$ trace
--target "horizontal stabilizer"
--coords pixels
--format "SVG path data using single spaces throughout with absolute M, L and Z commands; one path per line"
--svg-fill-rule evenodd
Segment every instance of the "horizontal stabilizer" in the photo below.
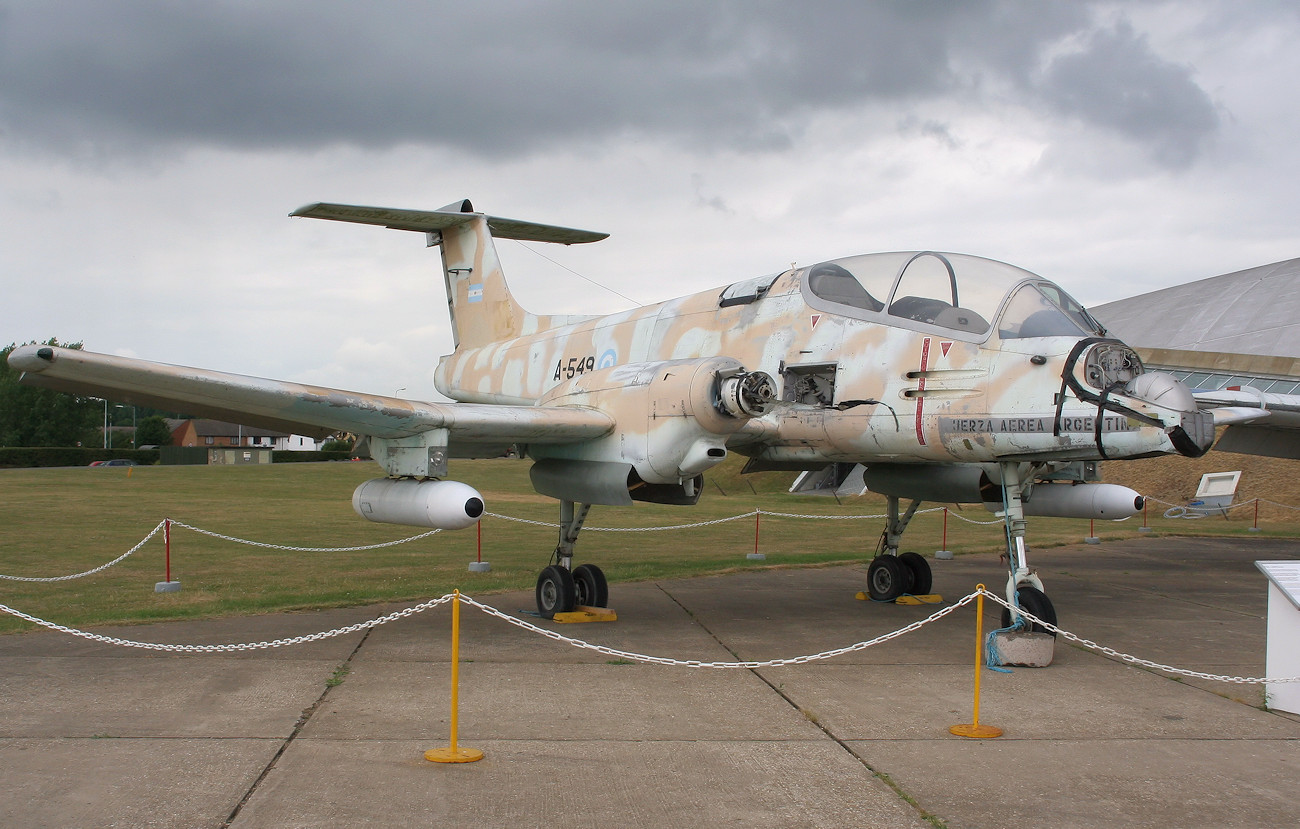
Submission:
M 323 203 L 315 203 L 295 210 L 290 215 L 294 217 L 305 217 L 383 226 L 392 229 L 425 232 L 437 232 L 466 223 L 482 215 L 469 211 L 440 210 L 428 211 Z M 487 221 L 492 234 L 496 238 L 568 244 L 589 243 L 607 238 L 609 234 L 488 216 Z M 462 210 L 471 207 L 467 200 L 461 203 Z

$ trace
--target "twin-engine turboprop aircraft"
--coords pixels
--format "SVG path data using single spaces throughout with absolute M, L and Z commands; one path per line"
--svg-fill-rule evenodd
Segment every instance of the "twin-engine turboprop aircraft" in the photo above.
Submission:
M 575 544 L 591 506 L 651 502 L 692 505 L 701 497 L 703 474 L 734 450 L 750 457 L 746 471 L 866 468 L 866 485 L 888 497 L 889 519 L 867 578 L 873 599 L 930 592 L 931 574 L 924 557 L 899 551 L 902 535 L 921 502 L 982 503 L 1004 516 L 1008 542 L 1008 597 L 1033 615 L 1052 620 L 1055 613 L 1026 557 L 1026 515 L 1121 518 L 1141 510 L 1142 498 L 1129 488 L 1090 482 L 1089 461 L 1178 453 L 1198 457 L 1211 447 L 1215 423 L 1260 416 L 1228 408 L 1201 412 L 1189 390 L 1169 375 L 1146 372 L 1134 351 L 1112 337 L 1063 289 L 1025 270 L 979 257 L 928 251 L 861 255 L 799 267 L 606 317 L 539 316 L 521 309 L 509 292 L 494 246 L 494 237 L 570 244 L 599 241 L 603 234 L 486 216 L 464 201 L 431 212 L 315 203 L 291 214 L 422 232 L 441 252 L 456 348 L 435 369 L 435 387 L 456 403 L 421 402 L 213 372 L 46 346 L 23 346 L 9 358 L 28 384 L 321 436 L 341 430 L 368 437 L 372 455 L 388 475 L 357 488 L 353 508 L 372 521 L 449 528 L 469 526 L 485 511 L 477 491 L 448 479 L 448 458 L 500 456 L 512 447 L 531 460 L 535 490 L 560 501 L 559 542 L 535 589 L 538 609 L 546 618 L 580 605 L 606 606 L 608 583 L 596 565 L 573 566 Z

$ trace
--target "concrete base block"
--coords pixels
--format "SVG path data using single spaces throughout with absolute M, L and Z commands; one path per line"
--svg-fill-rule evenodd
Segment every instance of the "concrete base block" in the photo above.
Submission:
M 946 550 L 935 551 L 934 557 L 938 560 L 952 560 L 954 556 L 953 552 Z
M 179 592 L 181 589 L 181 583 L 178 581 L 164 581 L 155 584 L 155 592 L 158 593 Z
M 747 560 L 752 561 L 765 561 L 765 554 L 759 553 L 748 553 L 746 556 Z
M 1153 532 L 1153 528 L 1148 526 L 1149 527 L 1141 527 L 1137 530 L 1141 533 L 1146 533 Z
M 1090 544 L 1099 544 L 1102 542 L 1100 537 L 1091 536 L 1084 539 L 1085 543 Z
M 468 564 L 468 571 L 475 573 L 483 573 L 490 572 L 491 566 L 489 562 L 481 561 L 475 561 Z
M 1047 633 L 1031 633 L 1016 631 L 999 631 L 992 634 L 995 646 L 993 650 L 998 657 L 997 664 L 1007 666 L 1032 667 L 1046 667 L 1051 664 L 1054 654 L 1055 638 Z

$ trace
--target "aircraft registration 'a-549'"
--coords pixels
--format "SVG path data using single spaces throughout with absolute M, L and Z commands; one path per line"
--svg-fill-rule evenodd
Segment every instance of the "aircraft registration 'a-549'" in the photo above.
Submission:
M 471 526 L 485 509 L 472 487 L 448 479 L 448 458 L 500 456 L 512 448 L 534 462 L 529 473 L 536 491 L 560 501 L 558 547 L 537 580 L 537 608 L 547 618 L 580 605 L 606 606 L 609 586 L 597 565 L 573 565 L 576 542 L 591 506 L 649 502 L 692 505 L 701 497 L 703 474 L 734 451 L 749 457 L 746 471 L 828 469 L 831 479 L 862 463 L 867 487 L 888 497 L 889 518 L 866 579 L 873 599 L 930 591 L 932 574 L 923 556 L 898 551 L 907 524 L 923 501 L 984 504 L 1005 517 L 1008 551 L 1007 595 L 1021 608 L 1050 622 L 1055 613 L 1026 557 L 1026 515 L 1121 518 L 1141 511 L 1142 497 L 1126 487 L 1096 483 L 1088 462 L 1166 454 L 1202 455 L 1213 443 L 1215 424 L 1262 415 L 1230 408 L 1201 412 L 1190 390 L 1168 375 L 1145 371 L 1136 353 L 1107 332 L 1062 288 L 1028 271 L 984 258 L 931 251 L 869 254 L 819 262 L 607 316 L 541 316 L 526 311 L 510 296 L 493 237 L 569 244 L 599 241 L 605 234 L 499 218 L 476 212 L 467 200 L 431 212 L 317 203 L 290 214 L 422 232 L 441 252 L 455 347 L 435 368 L 435 388 L 457 403 L 424 402 L 323 388 L 38 345 L 16 349 L 9 359 L 24 383 L 319 436 L 342 431 L 368 437 L 372 455 L 388 474 L 359 486 L 352 499 L 357 513 L 373 521 L 445 528 Z

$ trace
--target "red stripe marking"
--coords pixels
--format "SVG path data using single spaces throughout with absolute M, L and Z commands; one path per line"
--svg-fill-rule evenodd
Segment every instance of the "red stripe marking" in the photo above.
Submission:
M 924 375 L 918 379 L 918 393 L 915 414 L 915 429 L 919 444 L 923 446 L 926 445 L 922 422 L 924 402 L 924 396 L 919 393 L 924 391 L 926 381 Z M 930 336 L 923 339 L 920 367 L 921 372 L 927 371 L 931 340 Z

